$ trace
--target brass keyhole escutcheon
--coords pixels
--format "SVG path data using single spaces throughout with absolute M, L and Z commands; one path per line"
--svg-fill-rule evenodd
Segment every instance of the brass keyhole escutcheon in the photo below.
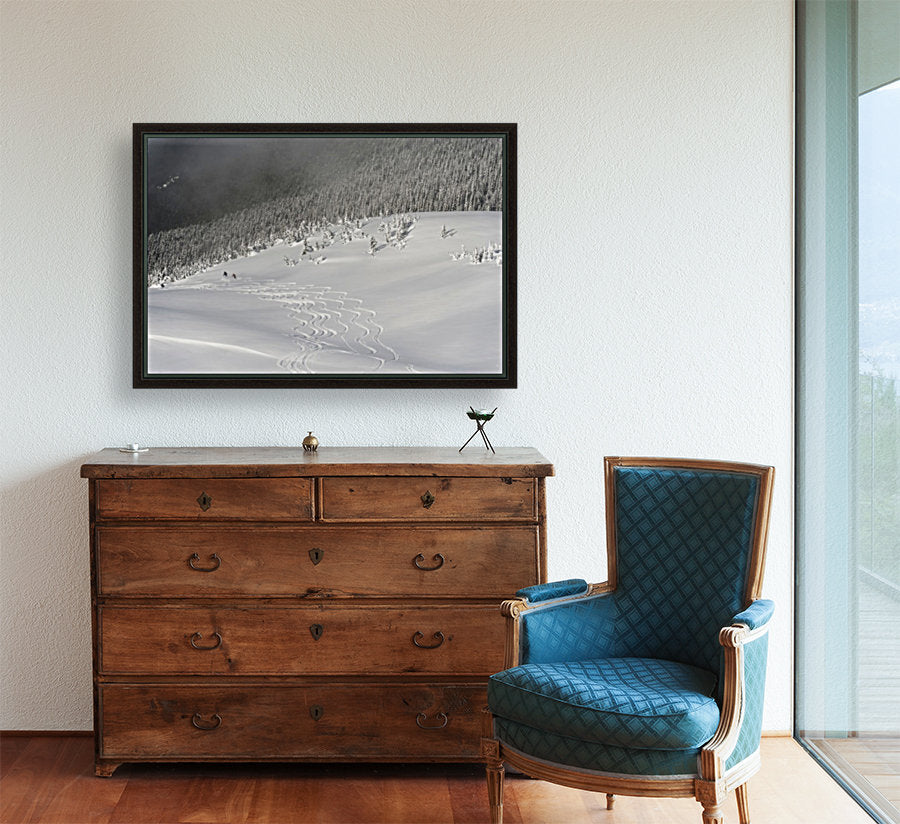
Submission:
M 320 624 L 314 624 L 310 626 L 310 632 L 314 640 L 317 641 L 322 637 L 324 630 L 323 626 Z
M 206 511 L 211 507 L 212 499 L 204 490 L 197 499 L 197 501 L 200 506 L 201 510 Z
M 434 504 L 435 500 L 435 496 L 430 491 L 426 491 L 421 497 L 421 500 L 424 508 L 428 509 Z
M 318 721 L 322 718 L 324 714 L 324 710 L 322 706 L 316 705 L 310 707 L 309 712 L 314 721 Z
M 318 565 L 323 558 L 324 554 L 324 550 L 317 548 L 311 548 L 308 553 L 311 560 L 314 565 Z

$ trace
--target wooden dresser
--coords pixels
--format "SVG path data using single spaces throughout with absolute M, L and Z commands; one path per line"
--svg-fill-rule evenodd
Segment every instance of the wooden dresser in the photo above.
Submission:
M 91 570 L 94 644 L 94 708 L 97 775 L 109 775 L 124 761 L 478 761 L 487 675 L 503 668 L 504 626 L 498 603 L 522 587 L 546 580 L 544 479 L 554 468 L 533 449 L 500 449 L 496 454 L 435 448 L 320 448 L 315 454 L 288 448 L 156 448 L 134 455 L 107 448 L 82 465 L 81 474 L 90 481 Z

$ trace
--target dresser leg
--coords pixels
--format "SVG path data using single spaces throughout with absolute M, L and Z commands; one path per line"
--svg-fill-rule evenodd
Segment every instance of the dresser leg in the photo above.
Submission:
M 96 777 L 111 777 L 122 762 L 102 760 L 96 760 L 94 770 Z

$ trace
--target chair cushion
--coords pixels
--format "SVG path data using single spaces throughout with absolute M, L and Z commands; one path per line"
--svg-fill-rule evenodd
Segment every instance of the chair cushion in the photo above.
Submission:
M 716 675 L 689 665 L 665 660 L 637 658 L 608 658 L 569 662 L 522 665 L 496 674 L 489 680 L 488 703 L 493 714 L 534 728 L 581 740 L 628 748 L 678 750 L 698 748 L 713 736 L 719 721 L 719 709 L 713 695 L 716 685 Z
M 536 729 L 525 724 L 497 717 L 495 721 L 495 734 L 505 745 L 534 758 L 560 765 L 606 773 L 651 777 L 655 776 L 669 778 L 694 776 L 698 774 L 697 759 L 701 748 L 674 750 L 632 749 L 574 738 Z

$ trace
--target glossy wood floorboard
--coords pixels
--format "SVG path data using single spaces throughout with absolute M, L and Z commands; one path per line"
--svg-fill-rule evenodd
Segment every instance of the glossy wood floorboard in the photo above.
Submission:
M 487 802 L 483 773 L 478 767 L 430 765 L 125 765 L 107 780 L 93 777 L 91 738 L 62 736 L 12 737 L 0 738 L 0 824 L 475 824 L 487 821 Z M 761 772 L 751 781 L 750 800 L 753 824 L 870 824 L 869 816 L 791 739 L 772 738 L 763 740 Z M 613 811 L 606 811 L 605 797 L 512 775 L 506 782 L 505 824 L 700 824 L 700 806 L 689 799 L 649 799 L 618 797 Z M 738 824 L 734 796 L 726 804 L 727 822 Z
M 882 818 L 900 824 L 900 738 L 852 738 L 811 739 L 810 743 L 832 764 L 858 792 L 882 812 Z

